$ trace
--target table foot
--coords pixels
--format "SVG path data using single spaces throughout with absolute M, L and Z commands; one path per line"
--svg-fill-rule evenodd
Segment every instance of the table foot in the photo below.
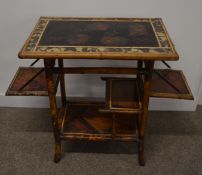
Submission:
M 145 161 L 140 159 L 139 157 L 139 161 L 138 159 L 139 163 L 140 164 L 138 165 L 143 166 L 145 165 Z
M 144 166 L 145 165 L 144 154 L 144 141 L 142 140 L 140 140 L 138 144 L 138 161 L 140 166 Z
M 54 162 L 57 163 L 59 163 L 61 158 L 56 156 L 55 154 L 54 158 Z
M 54 162 L 57 163 L 60 161 L 61 157 L 61 143 L 56 143 L 55 145 L 55 149 Z

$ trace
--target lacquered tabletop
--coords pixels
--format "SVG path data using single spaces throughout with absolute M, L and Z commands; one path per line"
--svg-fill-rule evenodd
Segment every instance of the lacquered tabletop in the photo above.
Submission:
M 74 59 L 78 58 L 87 59 L 107 59 L 130 60 L 137 60 L 141 59 L 152 60 L 178 60 L 178 55 L 162 21 L 160 18 L 76 18 L 54 17 L 41 17 L 23 47 L 19 54 L 19 58 L 37 58 L 50 59 L 55 58 Z

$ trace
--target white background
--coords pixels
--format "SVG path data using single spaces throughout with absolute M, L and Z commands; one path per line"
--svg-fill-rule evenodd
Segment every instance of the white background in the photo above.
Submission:
M 202 14 L 202 0 L 143 0 L 14 0 L 1 0 L 0 3 L 0 106 L 33 107 L 48 107 L 48 101 L 46 97 L 5 97 L 4 95 L 9 84 L 19 66 L 26 66 L 30 64 L 30 61 L 24 60 L 19 60 L 17 57 L 18 52 L 36 23 L 40 16 L 58 16 L 91 17 L 161 17 L 163 20 L 180 56 L 180 60 L 176 62 L 170 62 L 170 65 L 174 68 L 183 70 L 189 84 L 196 100 L 193 101 L 160 99 L 152 99 L 150 105 L 150 109 L 169 110 L 195 110 L 196 107 L 199 101 L 202 105 L 202 99 L 199 100 L 200 87 L 202 76 L 202 33 L 202 24 L 201 20 Z M 68 81 L 66 82 L 68 94 L 70 96 L 104 96 L 104 84 L 99 80 L 99 76 L 75 76 L 67 77 Z M 104 65 L 108 66 L 115 65 L 131 65 L 131 62 L 125 63 L 121 62 L 97 61 L 85 61 L 79 60 L 75 62 L 70 60 L 65 62 L 66 65 L 82 66 L 89 65 Z M 157 63 L 156 67 L 162 66 L 162 63 Z

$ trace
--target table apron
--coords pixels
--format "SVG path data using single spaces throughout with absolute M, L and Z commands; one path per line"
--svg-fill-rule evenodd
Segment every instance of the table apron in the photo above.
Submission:
M 146 72 L 143 70 L 145 69 L 139 70 L 136 68 L 120 67 L 116 68 L 118 67 L 67 67 L 59 68 L 55 67 L 50 70 L 54 73 L 72 74 L 137 74 Z

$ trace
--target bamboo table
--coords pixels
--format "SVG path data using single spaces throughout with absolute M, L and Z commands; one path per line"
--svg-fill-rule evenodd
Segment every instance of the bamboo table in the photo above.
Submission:
M 138 155 L 140 165 L 144 165 L 144 139 L 148 113 L 149 97 L 152 96 L 150 88 L 154 66 L 154 62 L 159 60 L 164 61 L 173 61 L 178 60 L 178 55 L 168 35 L 161 19 L 157 18 L 82 18 L 48 17 L 41 17 L 25 44 L 19 53 L 19 57 L 23 59 L 31 59 L 35 58 L 44 60 L 45 78 L 47 82 L 48 93 L 53 124 L 55 143 L 55 162 L 59 162 L 61 155 L 61 141 L 67 139 L 94 140 L 94 141 L 115 139 L 113 140 L 131 141 L 136 140 L 138 143 Z M 96 104 L 103 105 L 98 102 L 91 102 L 90 104 L 95 107 L 88 111 L 86 115 L 97 115 L 98 117 L 94 119 L 83 116 L 82 120 L 87 120 L 91 125 L 87 129 L 80 126 L 81 123 L 72 122 L 71 116 L 77 109 L 72 112 L 71 105 L 66 98 L 64 74 L 137 74 L 138 78 L 143 77 L 143 96 L 139 113 L 140 117 L 138 122 L 136 138 L 127 133 L 124 135 L 125 131 L 116 136 L 108 131 L 110 114 L 103 114 L 103 118 L 98 116 L 102 115 L 97 110 Z M 62 61 L 66 59 L 76 60 L 81 58 L 84 62 L 87 59 L 137 61 L 137 67 L 64 67 Z M 61 97 L 62 105 L 59 109 L 56 102 L 56 94 L 58 81 L 60 83 L 61 91 Z M 119 118 L 122 121 L 116 126 L 122 128 L 121 124 L 125 122 L 125 128 L 130 127 L 132 120 L 126 121 L 125 117 Z M 83 108 L 90 108 L 85 100 L 80 103 Z M 54 66 L 57 59 L 58 65 Z M 158 97 L 167 97 L 161 95 Z M 55 76 L 58 75 L 58 80 Z M 189 96 L 188 98 L 193 98 Z

